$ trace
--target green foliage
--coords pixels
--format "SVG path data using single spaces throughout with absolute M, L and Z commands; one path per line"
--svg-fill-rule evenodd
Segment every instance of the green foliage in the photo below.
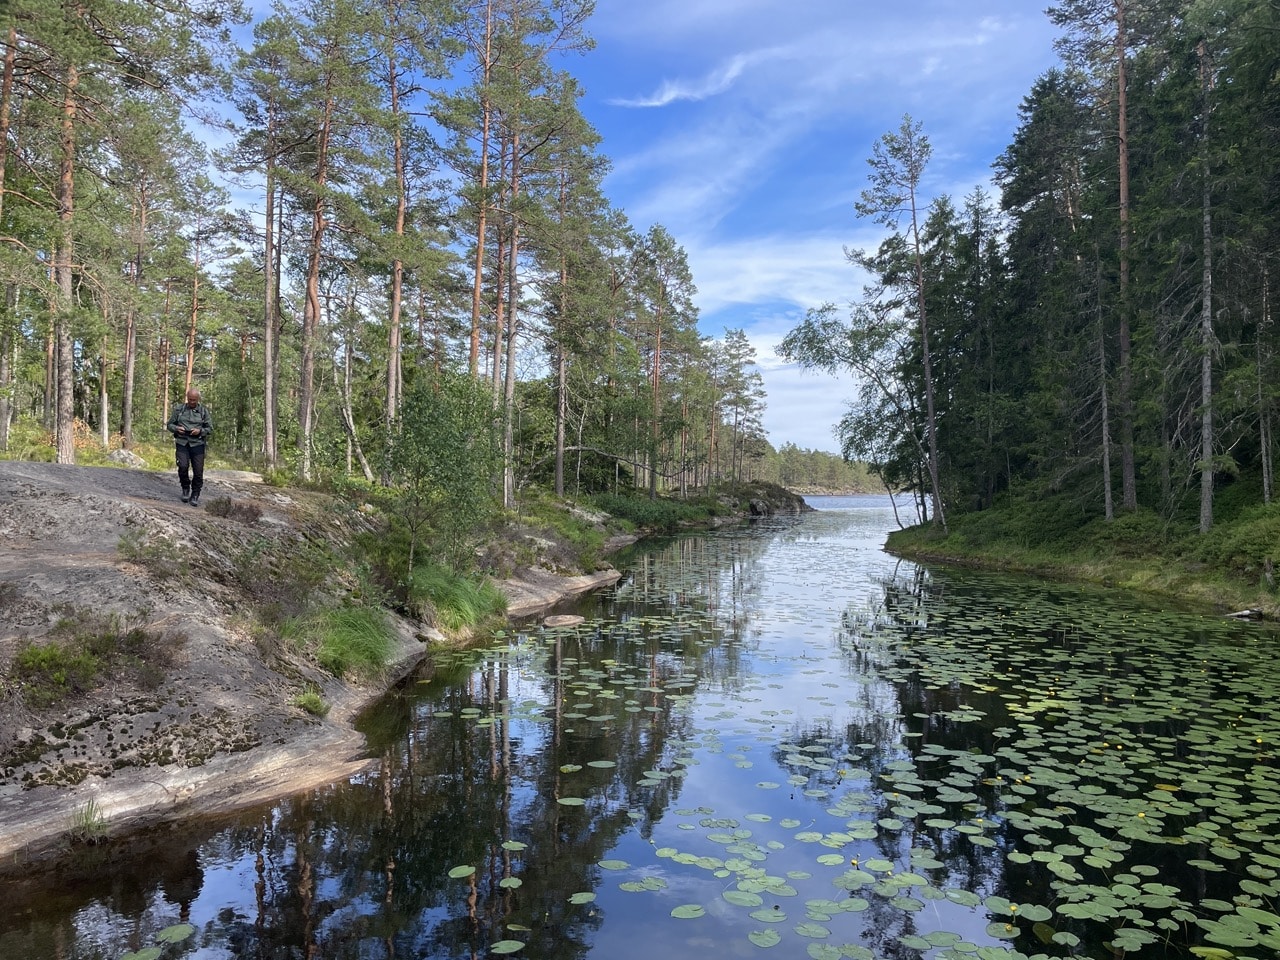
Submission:
M 81 647 L 56 642 L 37 644 L 25 641 L 19 648 L 10 669 L 11 676 L 21 684 L 26 701 L 35 708 L 47 707 L 73 694 L 87 692 L 95 683 L 100 665 L 97 657 Z
M 590 571 L 596 567 L 608 533 L 601 521 L 568 502 L 559 500 L 548 494 L 531 492 L 523 497 L 519 505 L 520 521 L 545 531 L 557 541 L 569 544 L 575 553 L 572 565 L 583 571 Z
M 295 618 L 285 624 L 283 632 L 288 639 L 311 651 L 318 663 L 336 676 L 341 677 L 351 673 L 368 678 L 376 676 L 387 666 L 394 647 L 393 633 L 385 613 L 372 607 L 345 607 L 319 611 L 308 616 Z
M 1201 539 L 1195 554 L 1199 559 L 1222 571 L 1252 582 L 1260 582 L 1270 590 L 1275 591 L 1275 567 L 1280 561 L 1280 502 L 1243 511 L 1236 520 L 1229 524 L 1219 524 Z
M 100 805 L 91 797 L 87 802 L 72 813 L 68 829 L 68 839 L 75 844 L 96 844 L 105 838 L 107 831 L 107 822 Z
M 308 687 L 292 697 L 289 702 L 295 706 L 314 716 L 323 717 L 327 715 L 331 706 L 325 701 L 319 691 L 313 687 Z
M 412 570 L 418 544 L 430 534 L 435 549 L 454 566 L 467 567 L 477 532 L 497 508 L 493 484 L 500 468 L 491 395 L 480 383 L 464 375 L 444 372 L 418 382 L 406 398 L 387 451 L 387 468 L 398 494 L 389 507 L 410 538 L 407 565 Z
M 438 563 L 422 563 L 415 565 L 407 585 L 407 605 L 411 615 L 422 621 L 432 623 L 442 629 L 454 632 L 478 625 L 505 612 L 507 598 L 489 581 L 466 576 Z
M 117 544 L 117 551 L 122 558 L 146 567 L 154 573 L 165 576 L 186 576 L 189 572 L 190 565 L 185 552 L 172 540 L 162 535 L 150 533 L 140 528 L 130 528 L 122 533 Z
M 20 461 L 53 462 L 56 452 L 53 446 L 51 436 L 38 421 L 30 418 L 20 418 L 11 425 L 7 447 L 0 451 L 0 458 Z
M 269 622 L 278 622 L 298 615 L 310 606 L 317 592 L 342 561 L 330 551 L 312 541 L 290 542 L 260 536 L 233 557 L 235 573 L 242 588 L 258 604 L 260 614 Z
M 683 501 L 661 497 L 653 498 L 605 493 L 593 496 L 591 500 L 598 508 L 613 516 L 647 530 L 670 532 L 682 526 L 705 521 L 717 509 L 707 501 Z
M 1168 522 L 1151 510 L 1139 510 L 1131 513 L 1122 513 L 1109 522 L 1100 518 L 1094 518 L 1082 531 L 1085 544 L 1102 556 L 1133 557 L 1159 556 L 1167 552 L 1171 544 L 1171 539 Z
M 165 668 L 172 662 L 173 650 L 186 639 L 180 635 L 157 637 L 141 626 L 117 617 L 101 617 L 87 612 L 59 621 L 44 642 L 23 641 L 9 667 L 9 677 L 19 684 L 26 702 L 34 708 L 49 707 L 88 692 L 110 675 L 128 678 L 144 689 L 153 689 L 163 680 Z

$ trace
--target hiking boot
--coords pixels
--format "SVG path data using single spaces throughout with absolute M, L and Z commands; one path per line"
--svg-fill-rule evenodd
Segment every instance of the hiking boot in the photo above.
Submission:
M 190 496 L 189 502 L 192 507 L 198 507 L 199 503 L 200 495 L 197 493 Z
M 181 495 L 181 501 L 185 503 L 191 500 L 191 494 L 189 488 L 183 488 Z

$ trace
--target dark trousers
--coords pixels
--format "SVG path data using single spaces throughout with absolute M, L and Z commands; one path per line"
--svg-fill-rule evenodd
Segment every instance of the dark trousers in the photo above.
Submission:
M 176 449 L 176 461 L 179 481 L 184 492 L 190 489 L 193 496 L 197 496 L 202 491 L 206 445 L 192 446 L 177 444 Z

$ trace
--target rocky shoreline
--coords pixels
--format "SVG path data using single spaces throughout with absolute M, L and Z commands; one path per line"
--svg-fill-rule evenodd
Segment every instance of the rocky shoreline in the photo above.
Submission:
M 181 818 L 229 812 L 355 775 L 369 765 L 354 718 L 421 663 L 440 635 L 406 619 L 392 618 L 396 637 L 392 666 L 378 681 L 338 680 L 296 652 L 261 635 L 246 611 L 288 587 L 283 562 L 368 527 L 369 518 L 356 509 L 344 514 L 322 495 L 268 487 L 241 473 L 209 473 L 201 510 L 182 505 L 171 475 L 139 470 L 0 461 L 0 678 L 0 746 L 0 875 L 56 861 L 79 838 L 97 841 Z M 110 676 L 65 705 L 35 706 L 20 694 L 9 667 L 24 645 L 60 636 L 90 637 L 110 664 Z M 606 586 L 619 577 L 613 570 L 568 577 L 537 569 L 522 571 L 504 585 L 512 618 L 532 618 L 569 596 Z M 330 708 L 321 718 L 293 703 L 302 690 L 317 690 Z M 223 500 L 224 517 L 208 511 Z

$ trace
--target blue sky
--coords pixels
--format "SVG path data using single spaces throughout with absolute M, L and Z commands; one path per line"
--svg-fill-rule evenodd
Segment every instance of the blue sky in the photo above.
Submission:
M 689 255 L 704 335 L 719 336 L 726 327 L 742 327 L 755 345 L 769 400 L 764 422 L 772 443 L 838 451 L 832 431 L 854 389 L 851 382 L 800 371 L 777 358 L 774 347 L 811 307 L 827 301 L 844 304 L 858 296 L 862 284 L 843 254 L 844 246 L 874 247 L 883 235 L 875 223 L 859 221 L 852 206 L 865 185 L 872 145 L 884 132 L 897 129 L 905 112 L 921 122 L 934 150 L 924 189 L 930 197 L 949 193 L 958 203 L 979 184 L 989 185 L 993 160 L 1007 147 L 1017 122 L 1017 108 L 1036 78 L 1056 62 L 1052 46 L 1056 32 L 1036 0 L 601 0 L 588 28 L 597 48 L 565 63 L 587 89 L 580 108 L 605 139 L 600 150 L 614 162 L 606 193 L 641 232 L 654 223 L 664 224 Z

